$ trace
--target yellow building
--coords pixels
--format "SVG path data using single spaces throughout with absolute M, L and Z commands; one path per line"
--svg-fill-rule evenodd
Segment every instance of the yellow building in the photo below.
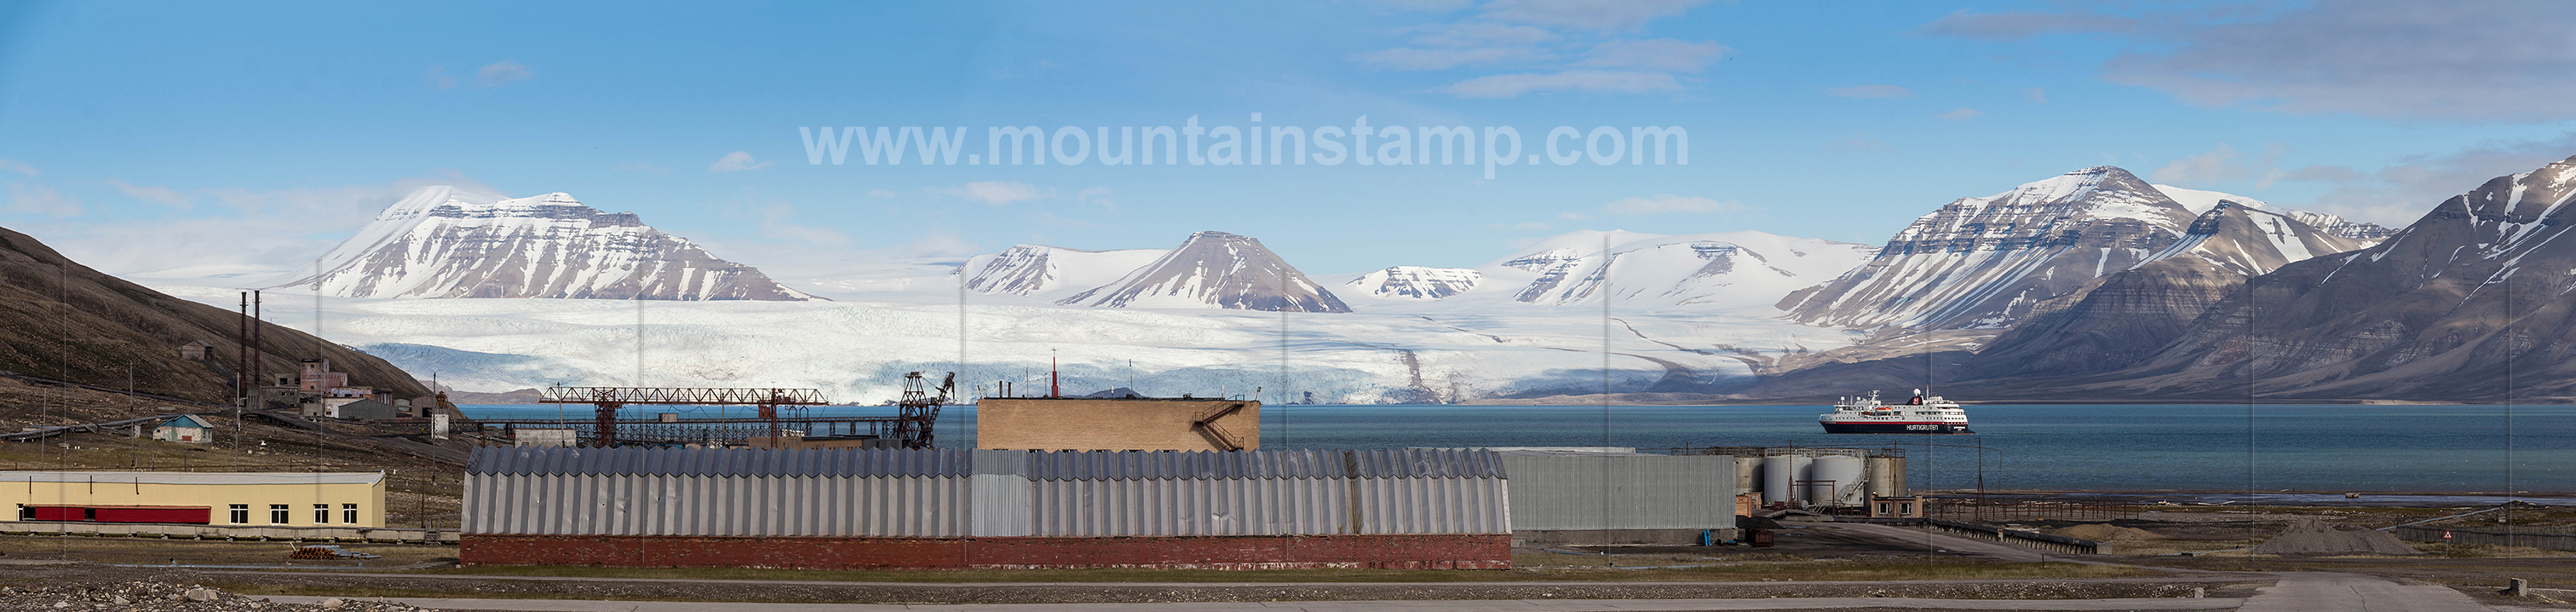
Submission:
M 1260 401 L 1180 398 L 982 398 L 976 407 L 978 449 L 1059 450 L 1231 451 L 1260 449 Z
M 4 520 L 204 524 L 220 526 L 385 527 L 386 479 L 384 473 L 233 473 L 0 471 L 0 508 L 10 511 Z

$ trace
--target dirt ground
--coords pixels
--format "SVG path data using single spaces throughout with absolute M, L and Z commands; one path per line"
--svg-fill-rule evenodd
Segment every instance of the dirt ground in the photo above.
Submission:
M 329 543 L 345 550 L 377 555 L 382 558 L 365 560 L 294 560 L 287 556 L 299 543 L 282 542 L 168 540 L 153 538 L 62 536 L 0 536 L 0 560 L 18 561 L 61 560 L 117 565 L 244 566 L 259 565 L 323 568 L 371 568 L 380 569 L 427 564 L 453 564 L 458 547 L 450 545 Z
M 747 583 L 682 579 L 607 581 L 444 575 L 354 575 L 343 573 L 121 568 L 18 568 L 0 568 L 0 584 L 55 584 L 96 581 L 200 584 L 247 595 L 306 595 L 352 597 L 458 597 L 707 601 L 974 604 L 979 603 L 1171 602 L 1378 600 L 1622 599 L 1812 597 L 1915 597 L 1957 599 L 2030 599 L 2178 597 L 2196 586 L 2212 597 L 2244 597 L 2269 581 L 2228 578 L 2195 580 L 2107 581 L 2043 580 L 1930 582 L 1887 584 L 1715 581 L 1569 582 L 1533 580 L 1518 582 L 1369 582 L 1268 584 L 1239 582 L 1186 585 L 1140 581 L 1079 584 L 960 582 L 932 583 L 849 582 Z

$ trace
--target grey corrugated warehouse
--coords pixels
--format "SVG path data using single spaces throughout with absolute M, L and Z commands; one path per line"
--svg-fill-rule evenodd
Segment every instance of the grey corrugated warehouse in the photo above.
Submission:
M 1510 529 L 1503 469 L 1493 453 L 1480 451 L 1032 452 L 941 449 L 816 449 L 752 452 L 735 449 L 579 449 L 507 448 L 477 450 L 467 481 L 464 532 L 506 534 L 870 536 L 889 537 L 1507 533 Z
M 1365 556 L 1387 536 L 1481 536 L 1460 542 L 1490 559 L 1457 567 L 1505 565 L 1511 523 L 1503 465 L 1493 452 L 1466 450 L 1163 452 L 1046 452 L 939 449 L 696 449 L 478 448 L 469 465 L 464 504 L 467 563 L 525 562 L 528 554 L 552 554 L 569 563 L 664 564 L 652 559 L 627 563 L 628 550 L 690 539 L 720 548 L 731 538 L 964 538 L 986 543 L 1019 538 L 1057 550 L 1106 537 L 1182 538 L 1291 536 L 1313 551 L 1334 548 Z M 1438 539 L 1397 543 L 1429 555 L 1461 544 Z M 1067 565 L 1013 560 L 966 561 L 967 566 Z M 1085 550 L 1085 560 L 1147 552 Z M 1419 560 L 1361 560 L 1385 567 Z M 1131 561 L 1108 565 L 1173 565 L 1157 561 Z M 584 542 L 615 548 L 581 553 Z M 813 561 L 808 567 L 865 565 Z M 733 554 L 712 549 L 672 554 Z M 1307 563 L 1302 558 L 1248 563 Z
M 1686 456 L 1640 454 L 1619 449 L 1591 449 L 1505 450 L 1498 452 L 1510 478 L 1512 522 L 1516 539 L 1534 543 L 1689 543 L 1699 541 L 1703 532 L 1735 529 L 1736 458 L 1722 455 Z

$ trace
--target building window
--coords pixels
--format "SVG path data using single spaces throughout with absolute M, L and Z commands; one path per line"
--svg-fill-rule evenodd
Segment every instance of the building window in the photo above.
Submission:
M 270 510 L 270 523 L 283 525 L 291 523 L 291 515 L 290 506 L 285 504 L 273 504 L 269 506 Z
M 330 523 L 330 504 L 314 504 L 314 521 L 317 525 Z
M 246 524 L 250 522 L 250 512 L 248 504 L 231 504 L 229 507 L 229 522 L 235 524 Z
M 359 515 L 358 504 L 351 503 L 342 505 L 343 517 L 343 523 L 354 524 L 359 523 Z

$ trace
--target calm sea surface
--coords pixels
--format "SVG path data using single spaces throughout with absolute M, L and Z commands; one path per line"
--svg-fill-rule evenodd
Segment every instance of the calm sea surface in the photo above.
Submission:
M 2507 491 L 2541 492 L 2576 492 L 2576 406 L 2516 406 L 2509 411 L 2503 406 L 2254 406 L 2177 406 L 2173 405 L 1969 406 L 1970 419 L 1979 436 L 1825 435 L 1814 419 L 1828 408 L 1807 406 L 1270 406 L 1262 408 L 1264 448 L 1376 448 L 1514 446 L 1620 446 L 1647 449 L 1683 446 L 1769 446 L 1902 447 L 1910 458 L 1910 483 L 1917 488 L 1974 488 L 1981 471 L 1989 488 L 2068 490 L 2157 490 L 2256 491 Z M 588 407 L 468 405 L 467 414 L 482 418 L 584 418 Z M 975 424 L 972 407 L 950 407 L 934 428 L 939 446 L 971 446 Z M 814 409 L 813 415 L 892 415 L 893 408 L 833 408 Z M 748 408 L 678 410 L 688 416 L 750 416 Z M 629 409 L 631 419 L 657 410 Z

